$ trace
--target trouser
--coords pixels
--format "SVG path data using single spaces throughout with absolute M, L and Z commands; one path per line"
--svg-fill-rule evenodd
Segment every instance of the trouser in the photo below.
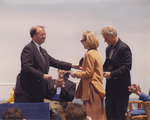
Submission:
M 129 100 L 129 96 L 121 97 L 123 96 L 119 97 L 116 97 L 118 98 L 111 96 L 106 96 L 105 104 L 106 110 L 106 112 L 107 120 L 124 120 L 125 118 L 125 114 L 127 111 L 128 104 Z

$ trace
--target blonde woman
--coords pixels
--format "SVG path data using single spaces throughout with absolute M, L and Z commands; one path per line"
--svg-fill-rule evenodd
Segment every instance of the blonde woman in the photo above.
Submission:
M 103 89 L 102 78 L 103 80 L 103 67 L 101 55 L 99 53 L 97 49 L 99 46 L 99 41 L 95 33 L 91 31 L 87 31 L 83 33 L 83 34 L 81 42 L 83 45 L 86 50 L 87 48 L 87 51 L 84 58 L 82 66 L 82 71 L 80 71 L 72 72 L 71 75 L 73 77 L 81 78 L 81 79 L 76 92 L 76 98 L 82 99 L 81 100 L 86 107 L 87 117 L 91 117 L 92 119 L 93 120 L 105 120 L 106 118 L 104 106 L 103 101 L 105 95 L 105 91 Z

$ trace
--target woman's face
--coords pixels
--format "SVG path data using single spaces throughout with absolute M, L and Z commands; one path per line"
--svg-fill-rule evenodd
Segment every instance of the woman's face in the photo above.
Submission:
M 85 49 L 89 49 L 89 46 L 88 48 L 87 42 L 84 36 L 86 35 L 83 35 L 82 38 L 81 42 L 83 45 Z

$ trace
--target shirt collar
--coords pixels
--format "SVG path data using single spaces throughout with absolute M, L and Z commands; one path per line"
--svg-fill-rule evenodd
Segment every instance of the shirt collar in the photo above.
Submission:
M 37 48 L 40 53 L 40 45 L 38 44 L 34 41 L 33 41 Z

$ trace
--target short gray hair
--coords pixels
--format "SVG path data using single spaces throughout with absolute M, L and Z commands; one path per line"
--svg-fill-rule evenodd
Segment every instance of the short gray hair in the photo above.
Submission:
M 101 34 L 104 35 L 115 34 L 113 35 L 117 36 L 117 31 L 113 28 L 115 27 L 109 26 L 104 27 L 101 31 Z
M 36 34 L 38 28 L 40 28 L 44 29 L 45 27 L 41 25 L 37 25 L 39 26 L 35 26 L 30 29 L 30 35 L 32 39 L 33 37 L 33 35 Z

